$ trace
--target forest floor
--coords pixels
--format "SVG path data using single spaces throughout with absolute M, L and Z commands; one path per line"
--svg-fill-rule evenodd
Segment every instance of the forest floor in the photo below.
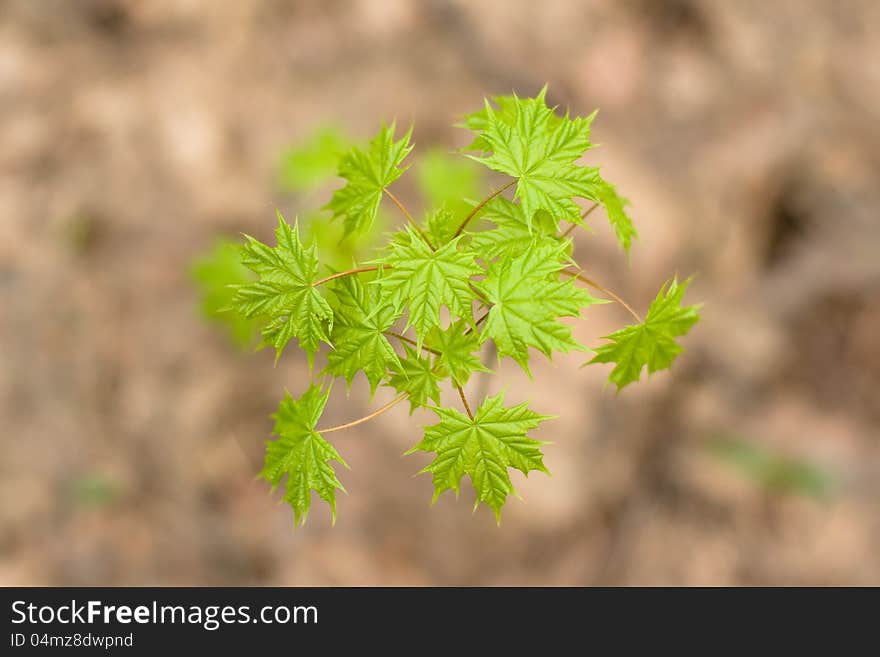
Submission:
M 0 584 L 338 584 L 880 584 L 880 67 L 880 4 L 873 2 L 663 2 L 464 2 L 280 2 L 0 0 Z M 285 388 L 298 395 L 309 383 L 307 365 L 290 351 L 274 369 L 270 352 L 240 355 L 217 329 L 201 322 L 188 270 L 191 260 L 222 234 L 270 237 L 277 207 L 290 217 L 326 200 L 283 195 L 276 188 L 278 155 L 321 123 L 337 122 L 356 135 L 369 136 L 383 119 L 414 120 L 416 145 L 464 146 L 466 135 L 451 124 L 490 93 L 535 93 L 547 81 L 552 101 L 583 115 L 597 108 L 594 161 L 630 200 L 641 237 L 628 264 L 602 222 L 577 237 L 575 252 L 588 271 L 643 309 L 671 274 L 697 274 L 687 299 L 705 303 L 703 317 L 674 368 L 615 395 L 598 367 L 580 369 L 578 356 L 534 367 L 534 382 L 506 361 L 491 382 L 474 382 L 559 417 L 540 431 L 553 477 L 514 478 L 525 502 L 510 501 L 499 528 L 485 508 L 472 515 L 472 491 L 443 496 L 433 507 L 422 456 L 401 457 L 433 416 L 399 407 L 335 442 L 349 464 L 335 528 L 323 503 L 315 504 L 306 528 L 293 531 L 293 516 L 256 478 L 272 412 Z M 392 396 L 383 389 L 372 402 L 362 381 L 346 400 L 339 387 L 328 408 L 328 423 L 358 418 Z M 574 331 L 589 346 L 627 320 L 618 308 L 594 308 Z M 417 206 L 412 187 L 402 180 L 399 194 Z

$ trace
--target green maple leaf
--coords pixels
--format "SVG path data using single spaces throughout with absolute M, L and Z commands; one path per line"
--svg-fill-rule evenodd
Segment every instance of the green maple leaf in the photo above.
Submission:
M 391 368 L 393 373 L 389 380 L 389 384 L 399 392 L 406 392 L 411 405 L 410 414 L 418 407 L 427 405 L 429 400 L 433 400 L 436 404 L 440 404 L 440 391 L 439 382 L 444 378 L 434 366 L 429 358 L 420 355 L 409 344 L 404 344 L 406 356 L 400 359 L 397 365 Z
M 269 321 L 263 329 L 263 342 L 276 348 L 276 361 L 291 338 L 297 337 L 301 348 L 307 352 L 311 363 L 321 341 L 329 341 L 329 334 L 333 321 L 333 313 L 328 303 L 315 287 L 319 265 L 314 244 L 307 248 L 301 242 L 297 224 L 292 228 L 279 213 L 275 247 L 270 247 L 250 236 L 245 236 L 247 241 L 242 250 L 242 263 L 259 276 L 260 280 L 237 287 L 233 301 L 235 309 L 246 317 L 264 317 Z
M 369 144 L 366 150 L 354 146 L 345 154 L 340 162 L 338 174 L 348 182 L 344 187 L 336 191 L 326 207 L 333 212 L 333 218 L 342 217 L 344 221 L 344 229 L 345 235 L 366 230 L 371 227 L 377 214 L 384 190 L 401 176 L 404 170 L 399 167 L 413 147 L 409 143 L 412 131 L 412 126 L 399 141 L 394 140 L 396 126 L 393 122 L 390 126 L 383 125 L 379 133 Z
M 592 187 L 599 178 L 598 168 L 581 166 L 574 164 L 591 146 L 589 139 L 591 123 L 595 115 L 573 118 L 556 116 L 545 102 L 546 86 L 535 99 L 520 99 L 515 96 L 508 100 L 497 113 L 487 101 L 478 121 L 470 120 L 469 125 L 480 125 L 482 129 L 477 143 L 489 156 L 470 156 L 491 169 L 517 178 L 516 197 L 520 199 L 529 227 L 535 212 L 539 209 L 547 210 L 553 217 L 564 218 L 575 223 L 581 223 L 581 210 L 572 197 L 592 198 Z
M 472 157 L 492 169 L 518 178 L 517 195 L 522 201 L 527 223 L 531 224 L 534 211 L 541 207 L 555 216 L 581 225 L 580 209 L 572 199 L 578 197 L 599 203 L 605 208 L 608 219 L 622 247 L 628 252 L 637 232 L 625 210 L 626 200 L 618 195 L 615 188 L 601 177 L 597 167 L 582 167 L 573 163 L 592 147 L 589 139 L 591 124 L 597 113 L 573 119 L 558 116 L 546 104 L 546 85 L 535 98 L 521 99 L 514 95 L 496 97 L 497 111 L 487 102 L 482 110 L 466 116 L 463 125 L 478 134 L 470 149 L 493 153 L 488 157 Z
M 608 219 L 622 247 L 628 252 L 634 239 L 638 239 L 638 234 L 630 218 L 625 211 L 625 207 L 628 202 L 625 198 L 619 196 L 614 186 L 603 180 L 596 185 L 595 198 L 605 209 Z
M 674 338 L 684 336 L 699 319 L 699 305 L 682 306 L 683 295 L 690 281 L 679 282 L 674 279 L 664 285 L 651 305 L 644 323 L 627 327 L 605 337 L 612 342 L 596 349 L 596 356 L 588 363 L 615 363 L 608 381 L 615 383 L 620 390 L 630 383 L 638 381 L 643 368 L 647 367 L 649 373 L 668 368 L 683 349 Z
M 565 353 L 576 350 L 582 351 L 587 349 L 572 337 L 570 327 L 558 321 L 558 317 L 578 317 L 582 307 L 603 302 L 591 296 L 586 290 L 577 287 L 572 278 L 560 279 L 559 273 L 568 263 L 566 252 L 567 243 L 536 245 L 515 258 L 504 258 L 489 265 L 486 278 L 477 285 L 492 305 L 480 337 L 481 341 L 491 338 L 496 344 L 499 358 L 512 357 L 529 375 L 528 348 L 533 347 L 549 358 L 554 351 Z
M 549 474 L 543 463 L 543 455 L 540 448 L 544 443 L 528 438 L 526 433 L 550 417 L 534 413 L 524 403 L 511 407 L 504 407 L 504 393 L 487 398 L 477 410 L 473 419 L 456 410 L 440 407 L 431 409 L 441 418 L 439 423 L 425 428 L 425 437 L 407 453 L 421 451 L 437 453 L 436 459 L 420 472 L 431 472 L 435 489 L 433 501 L 450 488 L 458 494 L 462 476 L 469 475 L 477 494 L 475 508 L 482 501 L 493 509 L 500 523 L 500 510 L 511 492 L 516 494 L 507 469 L 514 468 L 526 475 L 535 469 Z
M 453 323 L 445 330 L 437 327 L 431 330 L 427 338 L 427 343 L 434 349 L 440 353 L 436 362 L 441 371 L 449 373 L 455 385 L 462 387 L 466 385 L 472 373 L 489 371 L 482 363 L 478 356 L 480 346 L 477 332 L 472 330 L 466 321 L 460 320 Z
M 466 150 L 491 151 L 491 142 L 484 139 L 483 134 L 489 128 L 492 121 L 489 114 L 493 112 L 498 119 L 509 125 L 513 125 L 517 122 L 518 107 L 524 105 L 531 113 L 544 115 L 546 113 L 542 107 L 545 103 L 547 85 L 545 85 L 537 97 L 521 99 L 514 94 L 495 96 L 491 99 L 498 108 L 493 110 L 490 104 L 484 102 L 484 106 L 479 110 L 465 115 L 458 127 L 464 127 L 475 133 L 475 137 L 472 143 L 468 146 Z M 551 110 L 548 121 L 555 122 L 561 120 Z
M 453 315 L 472 321 L 471 303 L 475 296 L 469 281 L 470 277 L 482 273 L 482 269 L 476 264 L 474 253 L 458 249 L 461 236 L 433 251 L 417 232 L 408 225 L 391 244 L 389 253 L 376 263 L 389 266 L 390 270 L 374 283 L 382 287 L 382 292 L 399 309 L 406 305 L 409 311 L 407 327 L 413 326 L 420 346 L 429 330 L 440 325 L 440 308 L 445 305 Z
M 260 476 L 270 482 L 274 490 L 286 475 L 284 498 L 294 510 L 295 522 L 304 525 L 311 505 L 311 490 L 315 492 L 329 504 L 334 524 L 336 517 L 336 489 L 345 491 L 329 461 L 334 460 L 348 467 L 336 450 L 315 428 L 329 397 L 329 390 L 323 393 L 319 386 L 313 385 L 296 401 L 287 393 L 274 417 L 275 423 L 273 432 L 279 437 L 266 443 L 265 463 Z
M 544 210 L 537 211 L 530 226 L 521 204 L 513 202 L 499 195 L 487 204 L 482 211 L 481 218 L 495 223 L 495 228 L 474 233 L 470 247 L 486 260 L 501 256 L 516 257 L 528 249 L 537 241 L 549 240 L 557 241 L 558 222 Z
M 459 224 L 450 210 L 444 204 L 427 215 L 425 223 L 425 233 L 432 244 L 440 246 L 444 245 L 453 239 Z
M 383 303 L 378 286 L 364 284 L 356 277 L 350 276 L 336 280 L 333 289 L 337 301 L 333 304 L 334 314 L 334 325 L 331 337 L 334 348 L 327 356 L 327 372 L 345 378 L 349 386 L 358 371 L 363 371 L 370 384 L 372 394 L 385 375 L 389 367 L 400 365 L 397 355 L 384 334 L 394 323 L 399 316 L 391 304 Z

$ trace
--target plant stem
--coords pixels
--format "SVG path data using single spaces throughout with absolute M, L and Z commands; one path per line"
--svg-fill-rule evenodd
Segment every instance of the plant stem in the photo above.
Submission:
M 358 268 L 341 272 L 335 273 L 317 281 L 312 285 L 316 287 L 335 279 L 351 275 L 367 272 L 375 271 L 380 268 L 377 266 L 369 266 L 367 267 Z M 389 268 L 386 264 L 385 268 Z
M 596 203 L 588 209 L 581 215 L 581 220 L 585 219 L 590 214 L 600 205 L 597 201 Z M 578 225 L 573 223 L 568 228 L 561 236 L 563 238 L 567 237 Z
M 410 213 L 400 200 L 391 192 L 387 188 L 383 188 L 383 192 L 393 201 L 404 215 L 409 223 L 413 226 L 428 246 L 434 251 L 436 249 L 426 234 L 418 224 Z
M 469 281 L 469 286 L 471 290 L 483 305 L 488 305 L 490 303 L 482 293 L 474 286 L 472 282 Z
M 491 308 L 486 310 L 486 312 L 479 318 L 475 322 L 474 326 L 479 326 L 482 322 L 486 320 L 490 312 Z M 473 331 L 473 327 L 469 327 L 464 331 L 464 335 L 468 335 Z
M 565 274 L 583 282 L 589 286 L 607 295 L 616 302 L 626 309 L 638 323 L 643 323 L 639 314 L 619 296 L 607 288 L 579 273 L 563 270 L 559 273 Z
M 503 186 L 497 189 L 475 206 L 465 218 L 454 234 L 453 239 L 461 234 L 474 216 L 490 201 L 517 182 L 517 179 L 513 179 Z
M 396 338 L 401 341 L 410 344 L 410 345 L 418 347 L 418 343 L 410 338 L 401 334 L 394 332 L 388 331 L 386 335 Z M 443 354 L 439 351 L 434 349 L 423 344 L 421 348 L 428 352 L 438 356 Z
M 455 387 L 459 394 L 464 407 L 470 419 L 473 420 L 474 416 L 469 405 L 464 392 L 461 386 L 455 384 Z
M 366 422 L 384 413 L 403 400 L 408 396 L 408 393 L 404 392 L 380 408 L 368 415 L 348 423 L 316 431 L 321 434 L 337 431 L 353 427 Z

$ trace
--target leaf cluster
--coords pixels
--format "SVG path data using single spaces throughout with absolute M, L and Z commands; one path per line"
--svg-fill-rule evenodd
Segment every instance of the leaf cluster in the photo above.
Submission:
M 366 144 L 352 146 L 338 156 L 337 174 L 344 182 L 325 207 L 348 239 L 373 232 L 381 207 L 396 207 L 407 221 L 374 256 L 343 270 L 322 264 L 314 244 L 304 241 L 299 226 L 278 215 L 274 246 L 246 235 L 240 262 L 257 276 L 236 286 L 230 304 L 241 316 L 262 322 L 262 344 L 274 347 L 277 359 L 292 340 L 307 354 L 311 365 L 319 351 L 326 355 L 319 377 L 298 399 L 285 395 L 275 416 L 274 438 L 268 442 L 262 476 L 274 486 L 282 484 L 297 521 L 305 521 L 314 491 L 336 511 L 336 491 L 344 489 L 331 462 L 345 463 L 325 435 L 342 427 L 318 428 L 330 394 L 326 379 L 342 378 L 349 387 L 360 374 L 373 392 L 384 386 L 398 393 L 391 404 L 408 399 L 411 412 L 425 406 L 439 418 L 410 449 L 435 455 L 423 471 L 432 475 L 435 499 L 449 489 L 457 494 L 465 476 L 471 480 L 478 504 L 485 503 L 498 517 L 505 502 L 515 491 L 509 471 L 546 472 L 542 449 L 546 443 L 529 436 L 547 418 L 522 403 L 508 405 L 504 393 L 486 398 L 471 409 L 464 388 L 476 373 L 489 371 L 482 353 L 491 342 L 499 360 L 512 359 L 530 376 L 530 359 L 591 350 L 577 338 L 571 322 L 592 306 L 610 301 L 592 294 L 573 256 L 571 229 L 583 226 L 592 204 L 602 207 L 622 249 L 628 253 L 637 235 L 623 199 L 597 169 L 579 162 L 591 145 L 590 134 L 594 115 L 574 118 L 547 105 L 546 88 L 534 97 L 499 96 L 462 120 L 475 137 L 460 162 L 475 162 L 507 180 L 479 201 L 477 177 L 431 154 L 417 179 L 430 203 L 416 219 L 398 197 L 396 183 L 408 168 L 413 127 L 401 132 L 391 122 Z M 645 318 L 610 335 L 589 362 L 614 364 L 609 378 L 619 389 L 640 378 L 641 372 L 668 368 L 682 349 L 677 341 L 698 321 L 697 307 L 682 305 L 687 282 L 673 280 L 664 285 Z M 463 409 L 443 406 L 441 389 L 447 385 L 458 393 Z M 327 164 L 314 152 L 310 161 Z M 333 149 L 340 141 L 324 137 Z

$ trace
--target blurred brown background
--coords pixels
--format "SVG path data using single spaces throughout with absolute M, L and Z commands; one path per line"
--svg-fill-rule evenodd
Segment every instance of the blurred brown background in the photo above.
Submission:
M 405 1 L 0 0 L 0 584 L 880 584 L 880 38 L 880 2 L 850 1 Z M 643 309 L 670 274 L 698 274 L 687 300 L 705 302 L 704 319 L 685 341 L 687 350 L 672 369 L 617 395 L 602 386 L 607 369 L 579 369 L 579 356 L 534 366 L 535 382 L 506 362 L 488 388 L 560 417 L 541 429 L 552 477 L 513 478 L 525 501 L 510 500 L 500 529 L 486 508 L 472 515 L 469 483 L 458 502 L 449 493 L 430 509 L 431 479 L 411 476 L 426 462 L 423 456 L 400 457 L 434 416 L 400 407 L 335 439 L 350 467 L 335 529 L 322 502 L 315 503 L 306 528 L 292 531 L 293 513 L 255 479 L 273 411 L 285 387 L 297 395 L 308 385 L 307 365 L 290 351 L 273 370 L 271 352 L 239 355 L 219 331 L 201 322 L 186 268 L 217 234 L 271 235 L 276 206 L 289 216 L 326 200 L 281 196 L 274 185 L 279 152 L 321 123 L 334 120 L 364 138 L 385 118 L 414 119 L 416 145 L 464 146 L 467 135 L 450 124 L 491 93 L 535 93 L 546 80 L 552 102 L 582 114 L 600 107 L 591 157 L 630 199 L 641 238 L 628 265 L 598 217 L 595 236 L 579 235 L 576 252 L 587 270 Z M 385 389 L 372 401 L 361 380 L 347 401 L 338 385 L 326 415 L 331 424 L 359 417 L 391 397 Z M 575 331 L 587 345 L 628 320 L 618 307 L 593 308 Z M 747 450 L 740 459 L 711 448 L 720 436 Z M 414 195 L 404 179 L 395 188 L 407 200 Z

